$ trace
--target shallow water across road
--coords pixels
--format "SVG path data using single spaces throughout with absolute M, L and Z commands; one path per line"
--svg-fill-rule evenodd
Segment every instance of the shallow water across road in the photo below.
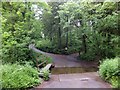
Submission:
M 91 72 L 95 72 L 99 69 L 93 67 L 89 68 L 81 67 L 55 67 L 57 68 L 53 68 L 51 72 L 53 74 L 67 74 L 78 73 L 82 73 Z

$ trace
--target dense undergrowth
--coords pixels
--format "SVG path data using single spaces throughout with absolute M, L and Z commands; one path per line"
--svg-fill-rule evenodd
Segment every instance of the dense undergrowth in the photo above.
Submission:
M 28 88 L 33 87 L 41 83 L 42 83 L 42 79 L 40 77 L 39 79 L 38 73 L 39 73 L 37 69 L 32 67 L 32 66 L 28 64 L 22 65 L 15 63 L 17 64 L 5 64 L 1 66 L 0 67 L 0 72 L 2 72 L 2 78 L 1 82 L 2 86 L 3 89 L 7 89 L 7 88 L 9 89 L 11 88 L 16 89 L 14 88 L 18 89 L 23 88 Z
M 36 52 L 32 50 L 31 49 L 32 56 L 33 60 L 32 58 L 32 63 L 35 68 L 37 63 L 39 64 L 43 62 L 45 62 L 39 67 L 44 67 L 48 64 L 53 62 L 53 59 L 49 56 L 47 56 L 43 54 Z
M 111 83 L 114 88 L 118 88 L 119 87 L 120 89 L 120 69 L 119 62 L 120 58 L 118 57 L 117 57 L 113 59 L 108 59 L 102 60 L 104 61 L 100 63 L 102 64 L 99 66 L 99 73 L 101 77 L 101 78 L 110 83 Z
M 44 70 L 40 69 L 42 70 L 37 69 L 37 64 L 39 64 L 45 61 L 46 61 L 42 66 L 41 64 L 40 68 L 45 67 L 48 63 L 52 63 L 52 58 L 49 57 L 41 54 L 34 53 L 33 56 L 34 56 L 33 60 L 29 61 L 15 62 L 14 64 L 10 63 L 5 63 L 1 66 L 0 67 L 0 71 L 2 75 L 2 77 L 0 81 L 1 81 L 0 83 L 2 84 L 2 88 L 6 90 L 6 89 L 13 88 L 19 89 L 32 88 L 42 83 L 44 79 L 45 80 L 49 80 L 49 73 L 51 73 L 47 70 Z M 44 76 L 44 77 L 39 78 L 41 77 L 39 77 L 40 71 L 41 71 Z
M 79 47 L 78 44 L 77 44 L 67 47 L 64 46 L 64 47 L 60 49 L 54 44 L 49 40 L 47 39 L 45 40 L 41 40 L 36 42 L 36 47 L 41 50 L 46 52 L 58 54 L 67 54 L 65 55 L 69 54 L 76 53 L 79 51 Z

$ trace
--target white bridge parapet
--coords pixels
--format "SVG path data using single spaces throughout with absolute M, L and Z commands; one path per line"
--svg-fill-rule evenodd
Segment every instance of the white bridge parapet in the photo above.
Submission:
M 40 50 L 36 48 L 35 49 L 35 44 L 30 44 L 29 47 L 29 49 L 34 51 L 35 52 L 40 53 L 46 55 L 47 53 Z

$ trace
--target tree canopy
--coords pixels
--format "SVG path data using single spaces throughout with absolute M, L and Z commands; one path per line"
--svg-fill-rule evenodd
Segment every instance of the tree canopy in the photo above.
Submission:
M 120 30 L 118 29 L 120 25 L 118 25 L 120 20 L 118 18 L 120 13 L 119 10 L 119 3 L 115 2 L 90 2 L 72 1 L 68 1 L 66 2 L 46 2 L 48 3 L 42 2 L 37 3 L 33 2 L 2 2 L 2 37 L 3 57 L 6 61 L 9 57 L 9 59 L 17 61 L 30 59 L 30 55 L 29 51 L 28 46 L 31 43 L 35 43 L 38 48 L 44 51 L 56 53 L 65 54 L 75 53 L 79 52 L 81 58 L 84 58 L 93 59 L 97 56 L 104 57 L 110 57 L 108 56 L 114 57 L 120 53 L 118 49 L 120 49 L 119 46 L 119 40 Z

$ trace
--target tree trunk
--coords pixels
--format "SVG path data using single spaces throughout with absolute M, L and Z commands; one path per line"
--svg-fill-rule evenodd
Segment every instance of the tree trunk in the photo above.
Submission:
M 59 23 L 58 28 L 58 48 L 61 49 L 61 34 L 60 21 L 60 17 L 58 18 L 59 22 L 58 25 Z
M 66 47 L 68 47 L 68 26 L 67 28 L 66 39 Z
M 70 44 L 72 47 L 72 41 L 71 43 L 72 39 L 72 33 L 70 29 Z
M 85 34 L 81 37 L 83 37 L 83 41 L 84 53 L 87 53 L 87 49 L 86 40 L 86 35 Z
M 68 26 L 67 28 L 66 39 L 66 46 L 68 49 Z M 68 21 L 68 15 L 67 17 L 67 23 Z
M 59 25 L 58 32 L 58 48 L 61 49 L 61 30 Z

